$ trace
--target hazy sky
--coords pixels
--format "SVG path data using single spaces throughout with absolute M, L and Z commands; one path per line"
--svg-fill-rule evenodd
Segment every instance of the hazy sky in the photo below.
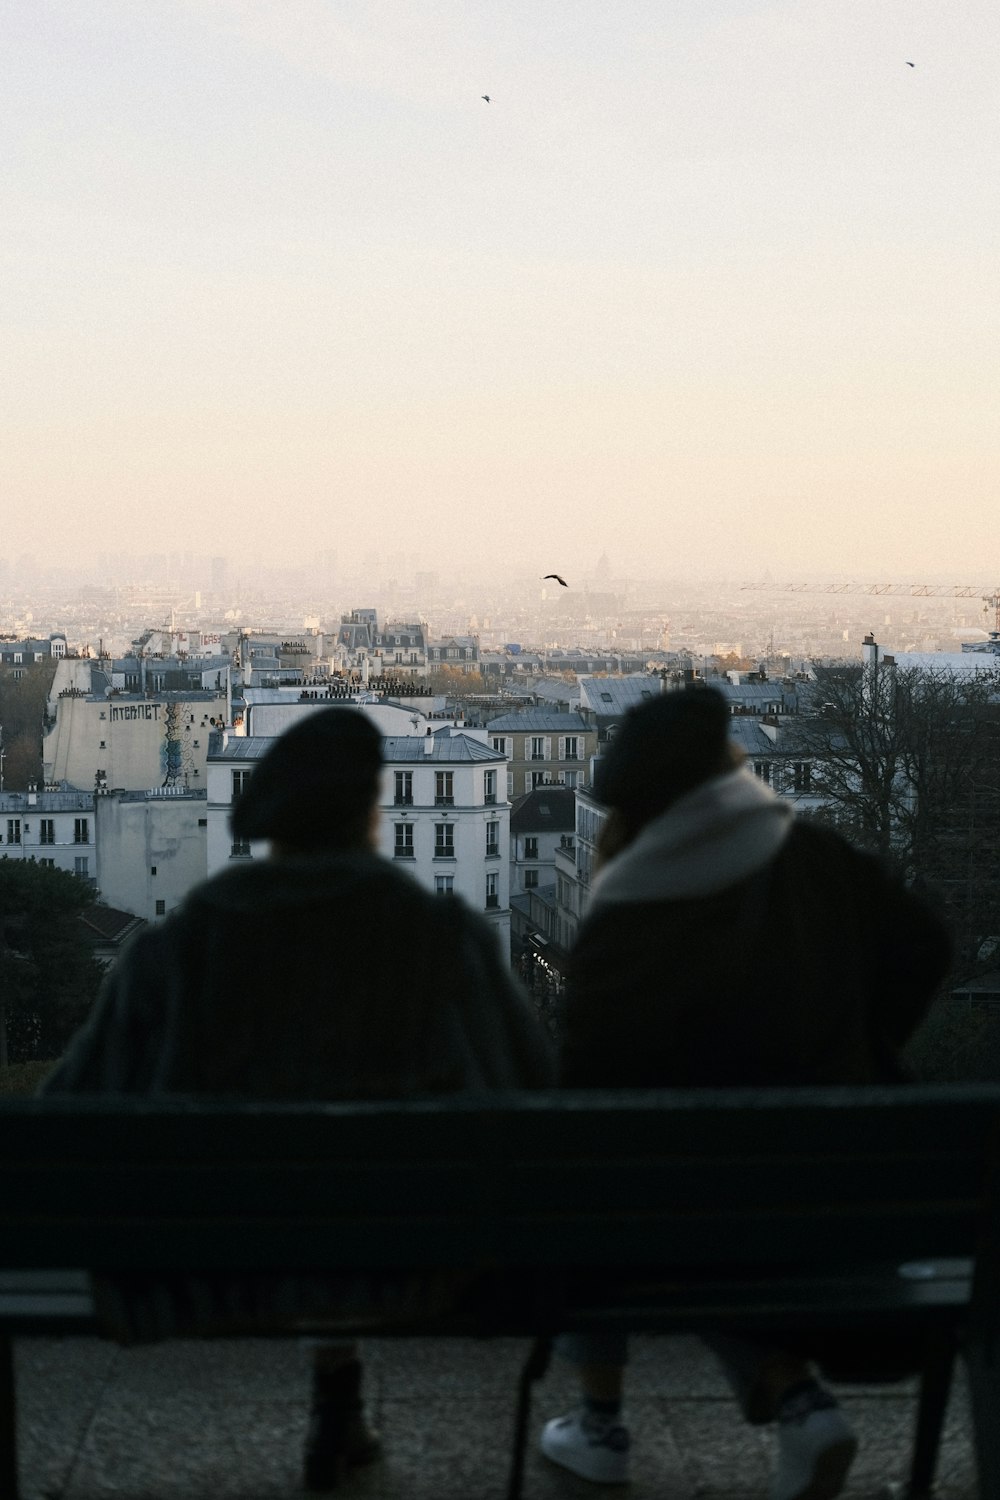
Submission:
M 996 522 L 1000 451 L 1000 6 L 987 0 L 318 0 L 5 0 L 0 28 L 0 554 L 154 550 L 158 544 L 292 561 L 322 548 L 408 550 L 443 559 L 532 559 L 568 572 L 608 549 L 617 564 L 648 572 L 805 572 L 822 566 L 904 580 L 1000 583 Z

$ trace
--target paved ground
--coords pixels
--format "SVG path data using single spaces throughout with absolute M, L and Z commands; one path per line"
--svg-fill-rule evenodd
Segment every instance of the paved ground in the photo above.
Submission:
M 18 1350 L 23 1500 L 279 1500 L 297 1497 L 307 1382 L 305 1355 L 295 1343 L 266 1341 L 183 1343 L 127 1351 L 93 1340 L 23 1341 Z M 387 1444 L 384 1461 L 355 1475 L 339 1494 L 346 1500 L 498 1500 L 503 1495 L 516 1375 L 525 1347 L 518 1341 L 369 1341 L 366 1345 L 369 1406 Z M 528 1463 L 525 1500 L 593 1500 L 619 1493 L 631 1500 L 765 1500 L 770 1435 L 744 1426 L 710 1355 L 693 1338 L 636 1339 L 630 1382 L 635 1468 L 633 1483 L 624 1491 L 591 1486 L 551 1467 L 532 1450 Z M 844 1390 L 841 1394 L 863 1441 L 847 1494 L 851 1500 L 875 1500 L 903 1476 L 913 1420 L 912 1387 Z M 976 1500 L 964 1390 L 960 1385 L 952 1399 L 939 1472 L 940 1500 Z M 567 1367 L 558 1364 L 539 1387 L 533 1426 L 573 1404 L 573 1384 Z

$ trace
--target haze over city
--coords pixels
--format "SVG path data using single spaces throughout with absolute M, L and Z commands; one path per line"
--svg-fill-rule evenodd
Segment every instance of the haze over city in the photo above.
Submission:
M 30 552 L 62 567 L 107 551 L 194 550 L 294 567 L 331 548 L 343 561 L 381 547 L 444 566 L 574 576 L 608 546 L 629 574 L 754 577 L 767 570 L 995 584 L 990 542 L 998 478 L 997 69 L 1000 16 L 991 0 L 963 3 L 652 3 L 363 3 L 359 0 L 10 1 L 4 30 L 3 337 L 0 342 L 2 553 Z

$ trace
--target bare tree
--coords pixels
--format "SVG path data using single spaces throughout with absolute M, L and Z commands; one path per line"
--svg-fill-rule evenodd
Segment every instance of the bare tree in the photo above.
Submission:
M 910 878 L 954 879 L 957 863 L 995 830 L 1000 790 L 1000 669 L 968 675 L 930 669 L 849 663 L 817 667 L 816 714 L 797 723 L 796 736 L 813 763 L 814 788 L 827 800 L 824 815 L 865 846 L 895 859 Z

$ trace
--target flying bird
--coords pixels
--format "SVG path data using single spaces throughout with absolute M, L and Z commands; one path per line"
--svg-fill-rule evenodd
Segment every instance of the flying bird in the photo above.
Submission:
M 915 63 L 911 62 L 913 61 L 906 60 L 906 65 L 912 67 L 910 68 L 915 68 Z
M 568 585 L 564 579 L 560 575 L 553 573 L 554 574 L 544 575 L 544 579 L 552 579 L 558 582 L 562 587 L 568 587 Z
M 480 97 L 487 102 L 491 102 L 490 100 L 490 96 L 486 95 Z

